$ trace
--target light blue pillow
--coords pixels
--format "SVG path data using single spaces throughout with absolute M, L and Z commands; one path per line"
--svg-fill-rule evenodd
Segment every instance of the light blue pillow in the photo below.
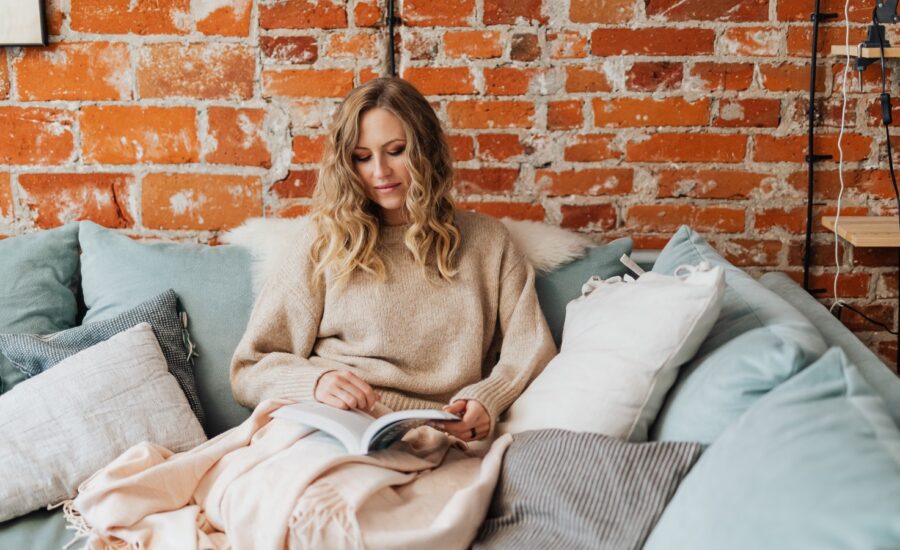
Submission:
M 62 227 L 21 236 L 0 240 L 0 333 L 49 333 L 67 329 L 75 325 L 77 316 L 77 304 L 74 289 L 77 285 L 78 263 L 78 224 L 70 224 Z M 0 394 L 26 377 L 4 359 L 0 357 Z
M 237 425 L 248 416 L 250 411 L 236 403 L 232 396 L 229 378 L 229 368 L 232 355 L 245 329 L 253 303 L 249 254 L 240 248 L 231 246 L 211 246 L 177 243 L 153 243 L 139 242 L 90 222 L 81 222 L 79 239 L 82 249 L 82 285 L 87 312 L 84 322 L 108 319 L 126 311 L 170 288 L 177 294 L 182 308 L 189 316 L 188 330 L 196 347 L 195 376 L 200 402 L 205 413 L 204 428 L 210 437 Z
M 696 441 L 711 444 L 722 431 L 763 395 L 794 375 L 823 354 L 827 348 L 823 338 L 814 325 L 793 306 L 723 258 L 699 235 L 686 226 L 682 226 L 662 251 L 653 268 L 656 273 L 672 274 L 680 264 L 694 265 L 702 261 L 721 266 L 725 269 L 726 287 L 720 316 L 694 358 L 680 369 L 677 382 L 670 391 L 651 431 L 651 440 Z
M 568 263 L 550 272 L 536 274 L 535 287 L 539 302 L 557 347 L 560 347 L 567 303 L 581 295 L 581 287 L 590 277 L 596 275 L 603 279 L 626 274 L 626 268 L 620 261 L 621 256 L 631 254 L 633 245 L 632 239 L 626 237 L 618 239 L 604 245 L 591 247 L 583 257 Z
M 733 550 L 769 548 L 850 550 L 900 548 L 900 432 L 888 413 L 884 403 L 839 348 L 832 348 L 825 356 L 758 401 L 707 450 L 681 484 L 649 538 L 644 550 Z

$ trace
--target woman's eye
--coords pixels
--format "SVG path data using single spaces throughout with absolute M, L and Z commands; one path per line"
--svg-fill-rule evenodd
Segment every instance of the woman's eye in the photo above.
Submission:
M 361 157 L 355 156 L 353 157 L 352 157 L 355 162 L 364 162 L 368 161 L 371 157 L 370 156 L 366 157 Z
M 402 148 L 394 151 L 389 151 L 389 154 L 393 156 L 397 156 L 401 155 L 404 151 L 404 149 Z

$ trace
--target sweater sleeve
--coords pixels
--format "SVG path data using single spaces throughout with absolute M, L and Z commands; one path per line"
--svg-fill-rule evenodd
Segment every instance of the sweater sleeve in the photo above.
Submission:
M 510 256 L 512 260 L 500 280 L 498 318 L 502 337 L 499 360 L 485 379 L 462 388 L 451 400 L 467 399 L 476 400 L 484 406 L 490 415 L 492 430 L 500 414 L 523 392 L 525 388 L 543 369 L 557 351 L 547 324 L 539 304 L 534 284 L 535 276 L 533 268 L 520 252 L 516 250 Z
M 297 288 L 293 288 L 285 277 L 271 277 L 264 286 L 256 300 L 245 332 L 235 351 L 230 368 L 230 379 L 233 394 L 237 402 L 247 407 L 253 408 L 262 401 L 271 398 L 286 398 L 299 401 L 312 399 L 315 386 L 321 375 L 336 368 L 311 364 L 309 357 L 316 341 L 323 305 Z

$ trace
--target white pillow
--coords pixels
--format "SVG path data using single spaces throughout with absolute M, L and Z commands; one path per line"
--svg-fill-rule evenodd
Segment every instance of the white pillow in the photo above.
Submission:
M 189 449 L 207 440 L 176 379 L 170 374 L 163 354 L 149 324 L 142 323 L 64 360 L 48 370 L 21 383 L 0 397 L 0 522 L 74 496 L 80 483 L 132 446 L 143 441 L 150 441 L 177 452 Z
M 705 262 L 696 267 L 682 266 L 671 276 L 648 272 L 636 280 L 616 277 L 601 281 L 595 276 L 582 287 L 582 296 L 568 304 L 560 352 L 512 405 L 498 428 L 501 433 L 517 433 L 528 430 L 551 428 L 597 433 L 633 441 L 646 441 L 648 428 L 660 410 L 666 393 L 675 381 L 678 368 L 694 355 L 718 317 L 724 291 L 724 270 L 719 266 L 712 268 Z

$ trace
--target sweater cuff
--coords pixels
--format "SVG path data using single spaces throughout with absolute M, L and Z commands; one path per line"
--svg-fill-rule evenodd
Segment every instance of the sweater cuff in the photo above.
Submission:
M 376 388 L 376 392 L 380 395 L 380 403 L 395 411 L 418 409 L 441 409 L 445 403 L 410 397 L 404 395 L 398 392 L 379 388 Z
M 324 374 L 338 369 L 331 367 L 304 366 L 301 368 L 292 369 L 289 377 L 286 376 L 271 388 L 273 395 L 265 395 L 261 396 L 261 400 L 269 398 L 284 398 L 299 401 L 315 401 L 314 391 L 320 377 Z
M 516 396 L 515 389 L 506 379 L 498 377 L 490 377 L 477 383 L 464 387 L 451 398 L 450 402 L 458 400 L 474 400 L 479 402 L 487 411 L 490 416 L 492 434 L 500 414 L 512 403 Z

